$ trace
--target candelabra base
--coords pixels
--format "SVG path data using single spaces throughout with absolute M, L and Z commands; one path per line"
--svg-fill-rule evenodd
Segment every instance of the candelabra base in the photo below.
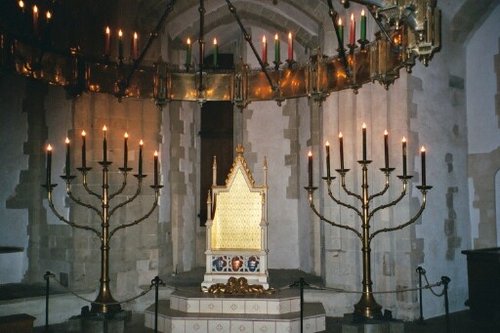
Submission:
M 384 319 L 367 319 L 362 322 L 356 322 L 356 315 L 350 314 L 344 315 L 342 326 L 341 333 L 405 333 L 404 322 L 396 320 Z
M 362 322 L 368 319 L 383 319 L 382 312 L 382 307 L 375 300 L 372 293 L 363 293 L 358 303 L 354 307 L 354 320 Z
M 69 331 L 102 333 L 124 333 L 126 324 L 131 318 L 131 311 L 127 311 L 121 310 L 117 312 L 104 314 L 91 312 L 87 306 L 82 308 L 82 312 L 81 315 L 72 317 L 68 322 L 72 329 Z

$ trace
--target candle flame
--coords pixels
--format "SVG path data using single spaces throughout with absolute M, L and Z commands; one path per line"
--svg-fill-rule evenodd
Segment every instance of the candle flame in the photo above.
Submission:
M 17 2 L 19 3 L 18 4 L 21 9 L 23 9 L 25 5 L 24 3 L 25 2 L 21 0 Z
M 187 40 L 187 44 L 190 45 L 191 45 L 191 40 L 188 36 Z
M 387 136 L 388 135 L 388 131 L 386 130 L 384 130 L 384 135 Z
M 47 10 L 46 15 L 47 20 L 50 20 L 52 16 L 51 12 L 49 10 L 48 12 Z
M 354 21 L 354 16 L 352 12 L 351 14 L 351 18 L 350 16 L 351 21 Z
M 365 16 L 365 12 L 364 9 L 362 9 L 361 14 L 361 16 Z
M 129 136 L 127 132 L 125 132 L 124 135 L 125 138 L 128 138 Z
M 277 33 L 276 32 L 274 39 L 277 40 L 279 39 L 279 37 Z
M 217 40 L 215 37 L 213 40 L 213 44 L 216 45 L 217 45 Z
M 308 157 L 312 157 L 312 153 L 310 150 L 308 153 Z
M 107 131 L 107 128 L 105 124 L 102 129 L 103 131 Z
M 402 142 L 405 143 L 407 141 L 405 137 L 403 135 Z
M 292 39 L 292 34 L 290 31 L 288 34 L 288 39 Z
M 134 32 L 133 38 L 135 39 L 133 40 L 137 40 L 138 39 L 138 35 L 137 32 Z
M 362 129 L 366 129 L 366 123 L 363 122 L 362 127 Z
M 33 7 L 33 13 L 37 14 L 38 12 L 38 8 L 35 4 Z
M 141 146 L 144 144 L 143 140 L 141 139 L 139 143 Z
M 48 143 L 47 150 L 48 151 L 52 151 L 52 146 L 49 144 Z
M 326 141 L 325 146 L 329 147 L 330 146 L 329 141 Z
M 424 146 L 422 146 L 420 151 L 423 152 L 427 151 L 426 150 Z
M 157 157 L 158 157 L 158 151 L 155 150 L 154 152 L 154 156 Z
M 343 136 L 342 132 L 339 132 L 339 138 L 342 138 Z
M 81 134 L 84 138 L 86 135 L 86 134 L 85 130 L 82 130 Z
M 111 31 L 109 26 L 106 26 L 105 31 L 106 34 L 109 35 L 110 35 Z
M 338 20 L 338 25 L 341 26 L 342 26 L 342 20 L 340 17 Z
M 265 34 L 262 38 L 262 42 L 265 43 L 266 43 L 266 38 Z
M 71 143 L 70 142 L 69 138 L 67 137 L 66 136 L 65 143 L 67 144 Z
M 121 38 L 122 38 L 123 34 L 122 30 L 120 28 L 118 32 L 118 37 Z

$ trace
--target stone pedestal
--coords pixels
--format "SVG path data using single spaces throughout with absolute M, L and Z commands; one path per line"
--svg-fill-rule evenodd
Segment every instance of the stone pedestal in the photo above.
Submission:
M 369 320 L 357 321 L 353 320 L 353 316 L 350 314 L 344 316 L 341 333 L 404 333 L 404 322 L 395 320 Z
M 107 315 L 91 313 L 83 311 L 81 315 L 70 318 L 68 322 L 68 332 L 82 332 L 105 333 L 125 333 L 125 324 L 131 317 L 131 311 L 120 311 L 116 313 Z

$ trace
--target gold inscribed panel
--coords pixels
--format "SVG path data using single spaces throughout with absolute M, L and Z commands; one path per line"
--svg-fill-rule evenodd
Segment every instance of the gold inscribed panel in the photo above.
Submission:
M 238 169 L 230 188 L 227 192 L 221 192 L 217 194 L 216 203 L 216 210 L 211 231 L 211 241 L 213 249 L 255 249 L 259 250 L 261 247 L 261 229 L 260 225 L 262 216 L 262 198 L 260 192 L 251 192 L 240 168 Z

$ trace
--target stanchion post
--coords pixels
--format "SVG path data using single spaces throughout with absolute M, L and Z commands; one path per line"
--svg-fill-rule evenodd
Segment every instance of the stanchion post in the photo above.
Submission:
M 426 273 L 425 269 L 420 266 L 418 266 L 416 270 L 418 272 L 419 276 L 419 312 L 420 310 L 419 324 L 423 324 L 424 323 L 423 312 L 423 302 L 422 297 L 423 293 L 422 288 L 422 275 Z
M 303 333 L 303 319 L 304 315 L 303 311 L 304 299 L 304 279 L 302 278 L 301 277 L 299 281 L 300 293 L 300 332 Z
M 45 331 L 48 332 L 49 328 L 49 301 L 50 281 L 50 277 L 54 276 L 50 271 L 46 271 L 45 275 L 44 273 L 44 278 L 46 281 L 46 291 L 45 310 Z
M 446 333 L 451 333 L 450 329 L 449 310 L 448 289 L 448 285 L 450 281 L 451 281 L 449 277 L 445 276 L 441 276 L 441 281 L 444 287 L 443 294 L 444 292 L 445 311 L 446 329 Z
M 157 333 L 158 331 L 158 307 L 159 285 L 165 285 L 163 281 L 157 276 L 151 281 L 151 285 L 154 285 L 155 287 L 155 307 L 154 326 L 154 332 Z

